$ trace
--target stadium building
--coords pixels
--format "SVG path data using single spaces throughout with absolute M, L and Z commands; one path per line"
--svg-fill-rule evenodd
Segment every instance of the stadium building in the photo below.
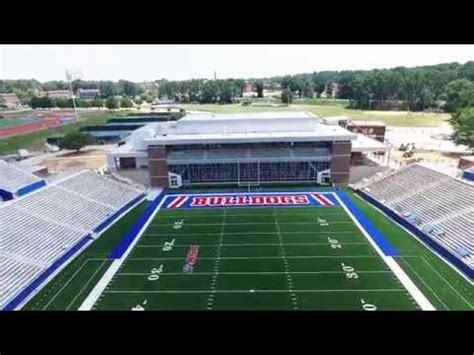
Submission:
M 229 114 L 189 114 L 175 122 L 151 123 L 133 132 L 129 139 L 111 152 L 108 156 L 108 166 L 113 171 L 128 168 L 148 168 L 150 175 L 150 186 L 155 187 L 175 187 L 190 185 L 234 184 L 240 185 L 282 183 L 344 184 L 348 182 L 349 176 L 351 153 L 355 150 L 385 150 L 385 145 L 368 137 L 358 138 L 361 136 L 337 125 L 326 125 L 308 112 L 263 112 L 261 113 Z

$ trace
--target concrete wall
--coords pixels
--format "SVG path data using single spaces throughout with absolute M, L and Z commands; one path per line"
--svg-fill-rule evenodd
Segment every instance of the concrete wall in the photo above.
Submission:
M 331 179 L 332 183 L 337 184 L 347 184 L 349 180 L 349 176 L 351 153 L 351 141 L 333 141 L 331 148 L 331 155 L 332 155 L 330 168 L 331 172 Z
M 168 187 L 168 171 L 166 161 L 167 151 L 165 146 L 148 146 L 148 163 L 150 174 L 150 183 L 151 187 Z

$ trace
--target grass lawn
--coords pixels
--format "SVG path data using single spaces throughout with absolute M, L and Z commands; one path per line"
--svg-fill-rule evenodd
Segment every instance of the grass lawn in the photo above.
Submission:
M 17 150 L 22 148 L 30 150 L 42 150 L 42 149 L 47 137 L 60 134 L 66 134 L 77 130 L 82 127 L 91 125 L 102 124 L 106 122 L 108 118 L 125 116 L 127 112 L 97 112 L 95 113 L 80 113 L 81 121 L 68 123 L 49 129 L 6 138 L 0 138 L 0 154 L 15 153 Z
M 219 104 L 187 105 L 179 105 L 179 107 L 190 110 L 216 112 L 217 113 L 239 113 L 252 112 L 275 111 L 308 111 L 320 117 L 345 115 L 352 119 L 359 120 L 376 120 L 381 121 L 390 126 L 413 127 L 433 127 L 446 125 L 450 115 L 446 114 L 423 113 L 409 113 L 401 111 L 371 111 L 369 112 L 360 110 L 346 109 L 344 104 L 338 103 L 330 105 L 325 101 L 323 105 L 309 104 L 303 104 L 295 103 L 289 106 L 283 107 L 261 107 L 243 106 L 239 104 L 217 105 Z M 301 102 L 307 102 L 306 99 Z

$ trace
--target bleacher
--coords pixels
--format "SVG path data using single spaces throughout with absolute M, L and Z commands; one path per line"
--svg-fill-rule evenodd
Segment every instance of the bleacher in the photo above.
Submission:
M 10 200 L 16 197 L 24 195 L 44 186 L 46 184 L 45 181 L 15 165 L 0 159 L 0 200 Z
M 84 171 L 67 177 L 63 180 L 57 181 L 40 190 L 18 199 L 7 202 L 0 206 L 0 221 L 2 236 L 0 246 L 0 279 L 2 283 L 0 294 L 0 309 L 2 309 L 34 280 L 49 268 L 56 261 L 69 251 L 86 237 L 92 234 L 97 226 L 102 225 L 128 207 L 132 203 L 139 200 L 143 192 L 135 188 L 88 171 Z
M 364 187 L 362 191 L 408 220 L 413 220 L 419 229 L 425 231 L 427 235 L 450 251 L 454 255 L 472 268 L 474 267 L 474 243 L 472 235 L 474 234 L 474 185 L 467 184 L 455 178 L 418 164 L 413 164 L 395 173 Z

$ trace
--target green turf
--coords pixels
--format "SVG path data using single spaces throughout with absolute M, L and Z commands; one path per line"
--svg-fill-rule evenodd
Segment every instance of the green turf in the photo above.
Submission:
M 122 218 L 95 241 L 66 267 L 50 282 L 21 309 L 26 310 L 73 310 L 78 309 L 80 305 L 101 277 L 111 262 L 108 258 L 109 253 L 118 243 L 122 239 L 124 234 L 128 231 L 138 216 L 143 212 L 147 205 L 147 202 L 142 202 L 126 215 Z
M 381 310 L 416 310 L 418 306 L 341 207 L 320 208 L 268 208 L 181 210 L 160 210 L 93 308 L 99 310 L 129 310 L 139 305 L 148 310 L 233 310 L 237 309 L 256 310 L 363 310 L 363 306 L 372 304 Z M 193 273 L 188 275 L 182 271 L 190 245 L 199 245 L 199 257 Z M 352 279 L 342 267 L 352 267 L 357 275 Z M 330 226 L 319 226 L 317 217 L 325 218 Z M 174 242 L 172 250 L 163 250 L 166 242 Z M 340 244 L 339 248 L 331 247 L 333 243 Z M 181 227 L 177 227 L 179 221 L 184 221 Z

